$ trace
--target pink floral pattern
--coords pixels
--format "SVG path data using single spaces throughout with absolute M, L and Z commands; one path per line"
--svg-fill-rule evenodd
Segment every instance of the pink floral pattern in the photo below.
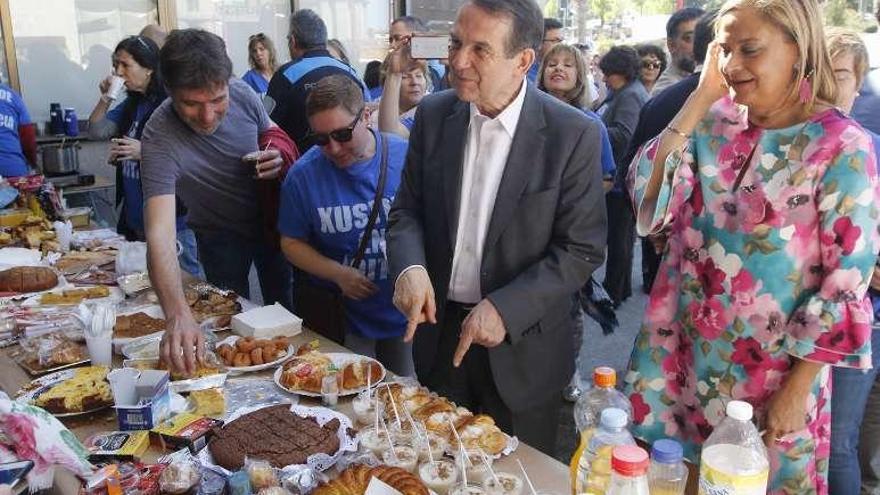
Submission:
M 726 99 L 719 101 L 695 131 L 686 149 L 672 153 L 665 164 L 664 181 L 656 204 L 642 204 L 644 188 L 651 171 L 657 140 L 645 144 L 630 169 L 640 235 L 665 232 L 669 240 L 646 310 L 642 328 L 636 340 L 626 379 L 627 394 L 634 404 L 634 434 L 649 442 L 670 435 L 683 442 L 688 459 L 699 462 L 700 446 L 723 417 L 723 406 L 731 399 L 746 400 L 755 406 L 757 423 L 762 422 L 766 404 L 785 379 L 796 358 L 855 368 L 870 367 L 870 327 L 873 313 L 865 294 L 880 242 L 877 229 L 880 200 L 875 156 L 870 137 L 857 125 L 836 110 L 823 111 L 806 122 L 788 128 L 767 130 L 749 125 L 745 110 Z M 830 447 L 830 387 L 827 368 L 818 376 L 808 400 L 809 421 L 806 430 L 789 435 L 769 452 L 772 470 L 769 493 L 827 493 L 827 470 Z M 731 190 L 752 149 L 753 158 L 737 191 Z

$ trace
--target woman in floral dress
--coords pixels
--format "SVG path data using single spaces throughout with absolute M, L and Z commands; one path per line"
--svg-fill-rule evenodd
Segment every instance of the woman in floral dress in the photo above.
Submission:
M 734 398 L 754 404 L 771 462 L 769 493 L 827 493 L 830 422 L 829 366 L 869 367 L 872 311 L 865 294 L 878 248 L 877 228 L 880 199 L 875 159 L 870 137 L 856 124 L 833 107 L 835 85 L 829 57 L 824 46 L 821 15 L 815 0 L 729 0 L 718 13 L 716 33 L 697 89 L 667 129 L 641 149 L 632 166 L 639 235 L 665 232 L 670 237 L 631 358 L 625 384 L 634 409 L 634 434 L 650 443 L 667 435 L 683 442 L 688 459 L 699 463 L 700 447 L 723 417 L 726 403 Z

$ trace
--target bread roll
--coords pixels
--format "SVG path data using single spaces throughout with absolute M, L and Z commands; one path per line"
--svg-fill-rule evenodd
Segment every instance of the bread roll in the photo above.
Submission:
M 0 272 L 0 292 L 9 292 L 24 293 L 41 291 L 53 288 L 58 284 L 58 278 L 55 272 L 51 268 L 45 267 L 16 267 L 6 270 Z

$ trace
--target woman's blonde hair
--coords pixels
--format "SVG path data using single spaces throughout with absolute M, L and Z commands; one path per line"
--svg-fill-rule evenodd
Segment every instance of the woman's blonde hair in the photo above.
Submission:
M 546 86 L 544 80 L 545 69 L 547 68 L 548 62 L 551 58 L 566 54 L 570 55 L 574 59 L 577 77 L 574 87 L 563 95 L 564 101 L 580 109 L 586 109 L 591 106 L 590 95 L 587 76 L 589 68 L 585 60 L 580 51 L 575 47 L 571 45 L 561 43 L 554 46 L 543 58 L 538 74 L 537 85 L 539 89 L 546 91 Z
M 254 55 L 257 43 L 262 44 L 269 54 L 269 58 L 268 63 L 270 71 L 274 73 L 277 67 L 276 51 L 273 42 L 268 36 L 263 33 L 257 33 L 249 37 L 248 46 L 248 58 L 249 64 L 253 69 L 258 70 L 258 69 Z
M 832 61 L 837 57 L 844 54 L 851 54 L 853 58 L 854 69 L 854 73 L 857 83 L 857 88 L 861 85 L 869 69 L 869 57 L 866 45 L 858 34 L 854 31 L 838 27 L 832 27 L 828 29 L 827 47 Z
M 733 11 L 745 8 L 754 9 L 762 16 L 780 27 L 797 46 L 800 61 L 793 68 L 795 79 L 788 97 L 797 97 L 803 80 L 808 79 L 811 86 L 811 93 L 806 103 L 807 109 L 811 109 L 817 102 L 832 105 L 836 100 L 837 89 L 830 56 L 826 47 L 822 14 L 816 0 L 729 0 L 719 9 L 717 20 Z M 720 23 L 716 23 L 716 34 Z

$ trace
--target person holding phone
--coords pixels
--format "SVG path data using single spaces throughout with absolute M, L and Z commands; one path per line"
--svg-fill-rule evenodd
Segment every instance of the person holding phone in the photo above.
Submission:
M 389 49 L 393 51 L 398 49 L 405 44 L 409 44 L 411 39 L 417 33 L 428 33 L 429 29 L 423 20 L 415 16 L 407 15 L 396 18 L 392 23 L 390 27 L 389 38 Z M 427 68 L 427 72 L 430 79 L 430 85 L 429 90 L 435 92 L 450 88 L 447 81 L 448 70 L 443 61 L 447 56 L 445 48 L 435 57 L 426 58 Z
M 158 70 L 159 49 L 155 42 L 146 36 L 131 36 L 119 42 L 113 54 L 114 74 L 107 77 L 98 85 L 102 95 L 90 115 L 89 137 L 93 140 L 104 140 L 111 138 L 110 154 L 107 161 L 116 168 L 116 200 L 121 209 L 116 230 L 130 241 L 145 241 L 145 230 L 142 185 L 140 176 L 141 140 L 145 125 L 154 111 L 166 98 L 163 82 Z M 194 232 L 186 226 L 186 210 L 182 203 L 177 201 L 177 239 L 181 248 L 179 258 L 181 268 L 198 277 L 201 273 Z M 116 101 L 116 107 L 109 108 Z
M 414 60 L 410 55 L 409 42 L 405 42 L 387 56 L 382 68 L 384 73 L 383 94 L 380 100 L 377 114 L 374 121 L 380 131 L 393 133 L 407 139 L 414 123 L 415 112 L 418 105 L 427 93 L 428 77 L 428 66 L 423 60 Z

